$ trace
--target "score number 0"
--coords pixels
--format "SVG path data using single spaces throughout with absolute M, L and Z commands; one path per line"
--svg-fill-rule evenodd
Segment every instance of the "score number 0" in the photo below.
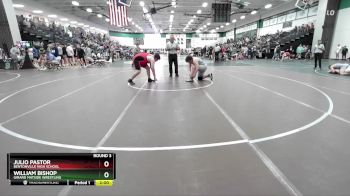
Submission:
M 109 161 L 105 161 L 103 165 L 104 165 L 105 168 L 109 167 Z M 109 178 L 109 172 L 105 172 L 104 175 L 105 178 Z

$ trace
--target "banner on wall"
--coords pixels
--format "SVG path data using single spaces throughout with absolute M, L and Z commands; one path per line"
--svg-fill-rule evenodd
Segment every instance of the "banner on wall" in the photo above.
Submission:
M 315 6 L 313 7 L 312 7 L 308 9 L 309 11 L 308 12 L 308 16 L 312 16 L 317 15 L 318 9 L 318 8 L 319 7 Z
M 286 21 L 286 15 L 284 15 L 279 17 L 278 18 L 278 22 L 277 20 L 278 24 L 283 23 Z
M 286 18 L 286 21 L 290 21 L 295 20 L 296 16 L 296 12 L 295 12 L 288 14 Z
M 270 25 L 274 25 L 277 24 L 277 18 L 272 18 L 270 21 Z
M 134 45 L 144 45 L 144 39 L 142 38 L 133 38 L 134 42 Z
M 237 29 L 236 33 L 241 33 L 250 31 L 258 29 L 257 28 L 257 23 L 255 23 L 253 24 L 239 28 Z
M 265 27 L 269 26 L 270 22 L 269 20 L 265 20 L 264 22 L 263 20 L 263 27 Z
M 307 17 L 308 13 L 308 9 L 304 10 L 302 10 L 297 12 L 296 18 L 299 19 Z
M 171 35 L 174 35 L 175 41 L 175 42 L 179 44 L 180 48 L 185 48 L 186 46 L 186 34 L 166 34 L 166 43 L 168 43 Z
M 290 22 L 284 22 L 283 24 L 283 28 L 293 27 L 292 26 L 292 21 L 288 21 Z

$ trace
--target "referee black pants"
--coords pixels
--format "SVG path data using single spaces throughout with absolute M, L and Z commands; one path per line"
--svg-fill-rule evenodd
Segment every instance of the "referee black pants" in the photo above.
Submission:
M 317 67 L 317 60 L 319 63 L 319 67 L 321 70 L 321 65 L 322 53 L 315 53 L 314 56 L 315 60 L 315 64 L 314 69 L 318 68 Z
M 178 75 L 178 65 L 177 54 L 170 54 L 168 55 L 169 67 L 169 72 L 171 76 L 173 73 L 172 65 L 174 62 L 175 68 L 175 74 Z

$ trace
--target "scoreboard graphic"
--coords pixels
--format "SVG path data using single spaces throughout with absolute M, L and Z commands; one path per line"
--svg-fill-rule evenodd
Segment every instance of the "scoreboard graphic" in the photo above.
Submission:
M 116 178 L 116 155 L 113 153 L 9 153 L 7 156 L 7 177 L 11 185 L 61 185 L 84 186 L 113 186 L 113 183 Z

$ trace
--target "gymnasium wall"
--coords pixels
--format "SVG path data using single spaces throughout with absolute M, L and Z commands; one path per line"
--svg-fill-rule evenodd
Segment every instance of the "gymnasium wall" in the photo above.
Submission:
M 346 45 L 349 49 L 350 47 L 350 27 L 349 23 L 350 13 L 350 0 L 342 0 L 340 4 L 340 5 L 337 17 L 335 29 L 334 33 L 333 38 L 330 55 L 330 58 L 335 58 L 335 51 L 338 44 L 342 44 L 340 45 L 342 46 Z

